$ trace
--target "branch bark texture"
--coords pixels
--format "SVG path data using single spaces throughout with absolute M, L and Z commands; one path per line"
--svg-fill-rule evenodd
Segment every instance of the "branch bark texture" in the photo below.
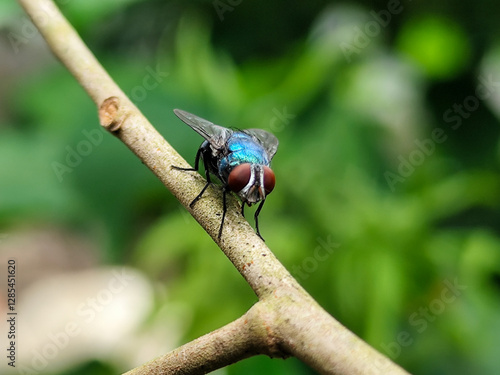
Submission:
M 399 375 L 407 373 L 345 328 L 318 305 L 281 264 L 240 214 L 233 199 L 229 205 L 221 240 L 217 240 L 220 218 L 217 214 L 222 211 L 221 199 L 214 189 L 208 189 L 207 199 L 199 200 L 192 210 L 188 205 L 205 184 L 204 178 L 172 169 L 172 165 L 189 166 L 182 158 L 154 128 L 109 76 L 51 0 L 18 0 L 43 35 L 53 52 L 75 77 L 98 107 L 100 123 L 121 140 L 162 182 L 186 208 L 215 241 L 256 293 L 260 300 L 244 316 L 222 328 L 193 341 L 128 373 L 133 374 L 196 374 L 209 372 L 252 355 L 263 354 L 273 357 L 295 356 L 323 374 L 350 375 L 372 374 Z

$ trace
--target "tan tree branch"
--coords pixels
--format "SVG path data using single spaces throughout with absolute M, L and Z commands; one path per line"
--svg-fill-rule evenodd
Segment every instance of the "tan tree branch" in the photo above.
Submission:
M 201 199 L 192 210 L 188 205 L 205 184 L 201 176 L 195 176 L 172 169 L 172 165 L 187 166 L 186 162 L 160 135 L 108 75 L 51 0 L 18 0 L 41 32 L 53 52 L 76 78 L 99 108 L 100 123 L 121 140 L 162 182 L 188 210 L 219 246 L 256 293 L 260 300 L 244 316 L 222 328 L 185 345 L 128 373 L 131 374 L 186 374 L 205 373 L 255 354 L 284 357 L 288 355 L 295 356 L 323 374 L 351 375 L 358 374 L 407 374 L 404 370 L 365 343 L 335 320 L 314 301 L 281 264 L 241 216 L 233 199 L 229 205 L 221 241 L 216 240 L 221 218 L 215 214 L 221 212 L 221 201 L 214 189 L 209 189 L 208 199 Z
M 286 354 L 282 352 L 276 342 L 271 339 L 266 329 L 265 318 L 269 318 L 266 312 L 262 311 L 261 304 L 257 302 L 248 312 L 238 319 L 221 328 L 182 346 L 135 369 L 123 375 L 170 374 L 203 374 L 231 364 L 254 355 L 265 354 L 271 357 L 287 358 Z

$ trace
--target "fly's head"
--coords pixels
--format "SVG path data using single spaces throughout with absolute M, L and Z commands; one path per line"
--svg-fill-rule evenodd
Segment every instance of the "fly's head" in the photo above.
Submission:
M 248 163 L 244 163 L 235 167 L 230 173 L 228 179 L 228 185 L 231 190 L 239 195 L 243 202 L 248 204 L 249 206 L 265 199 L 267 195 L 271 193 L 275 185 L 275 174 L 268 166 Z

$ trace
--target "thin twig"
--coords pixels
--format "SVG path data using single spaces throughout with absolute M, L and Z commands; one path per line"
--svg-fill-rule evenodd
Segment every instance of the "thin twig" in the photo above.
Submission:
M 125 375 L 170 374 L 178 375 L 183 374 L 204 374 L 251 356 L 266 353 L 266 347 L 262 346 L 255 332 L 262 328 L 256 322 L 255 306 L 240 318 L 221 328 L 199 338 L 145 364 L 124 374 Z
M 171 169 L 171 165 L 188 166 L 179 155 L 160 135 L 108 75 L 51 0 L 18 0 L 22 5 L 42 34 L 53 52 L 76 78 L 97 105 L 101 124 L 120 139 L 162 182 L 186 208 L 214 240 L 250 285 L 259 298 L 259 302 L 243 317 L 214 332 L 192 342 L 131 372 L 135 374 L 147 374 L 198 373 L 208 371 L 254 354 L 262 353 L 272 356 L 294 355 L 321 373 L 342 375 L 367 374 L 401 375 L 407 373 L 361 340 L 329 315 L 310 297 L 282 265 L 239 213 L 234 203 L 229 205 L 221 241 L 217 240 L 221 202 L 212 191 L 191 210 L 188 205 L 205 184 L 203 178 Z M 195 356 L 196 360 L 187 366 L 186 355 Z M 235 351 L 230 349 L 230 343 L 235 345 Z

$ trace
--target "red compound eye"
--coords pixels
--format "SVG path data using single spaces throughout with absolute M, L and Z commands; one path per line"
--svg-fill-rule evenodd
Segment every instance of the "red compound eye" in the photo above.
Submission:
M 268 167 L 264 165 L 264 188 L 266 192 L 266 194 L 270 194 L 274 188 L 275 186 L 275 175 L 273 171 Z
M 230 190 L 236 193 L 240 191 L 247 185 L 250 180 L 251 176 L 251 167 L 249 163 L 245 163 L 239 165 L 232 170 L 229 175 L 228 179 L 228 183 Z

